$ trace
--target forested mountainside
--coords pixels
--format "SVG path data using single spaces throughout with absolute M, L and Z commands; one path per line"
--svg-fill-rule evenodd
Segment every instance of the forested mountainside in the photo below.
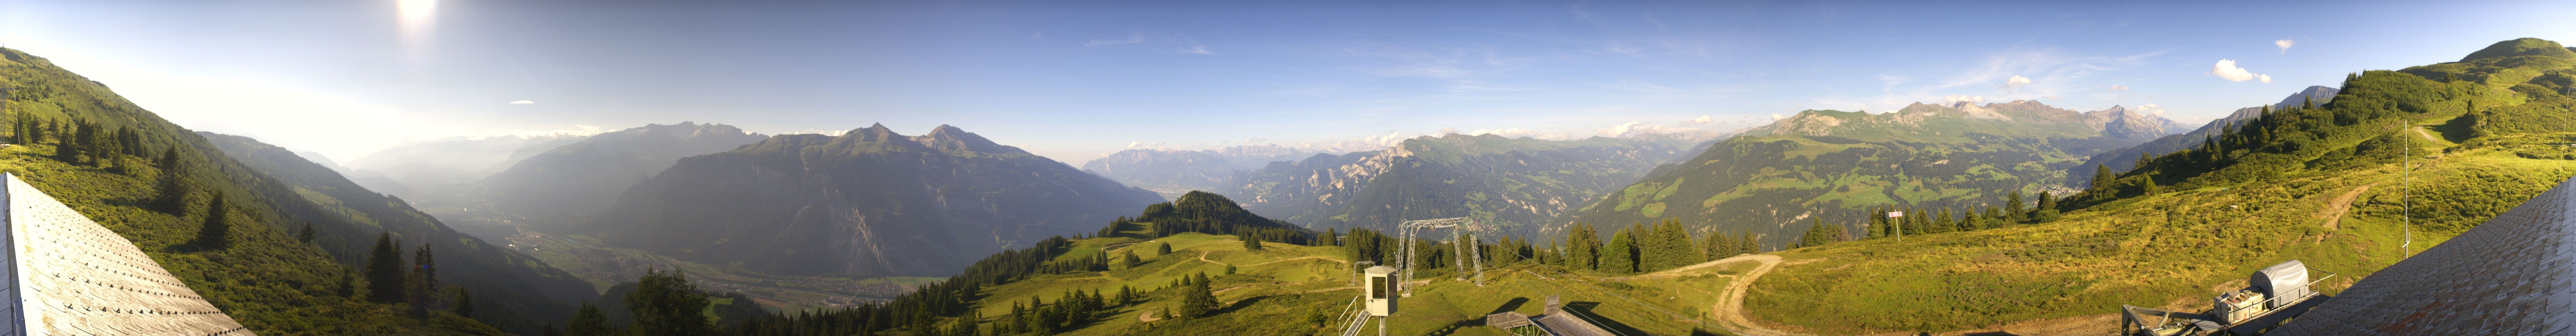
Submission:
M 515 326 L 539 326 L 570 318 L 563 314 L 576 303 L 596 297 L 593 287 L 570 274 L 519 253 L 458 232 L 429 215 L 416 210 L 395 197 L 375 193 L 352 182 L 337 173 L 285 149 L 262 143 L 252 138 L 204 132 L 196 132 L 237 162 L 294 190 L 302 199 L 327 211 L 345 215 L 354 226 L 347 229 L 317 228 L 317 232 L 328 230 L 366 243 L 369 230 L 403 232 L 414 241 L 430 244 L 445 275 L 439 280 L 491 298 L 483 300 L 486 318 Z M 341 247 L 332 239 L 335 248 L 360 248 L 365 246 Z
M 480 194 L 468 207 L 490 209 L 506 214 L 505 218 L 524 218 L 540 224 L 569 223 L 594 216 L 606 209 L 629 187 L 665 170 L 682 158 L 731 150 L 769 138 L 765 135 L 745 132 L 731 125 L 683 122 L 675 125 L 651 125 L 595 135 L 533 155 L 479 182 Z M 480 217 L 468 212 L 458 216 Z
M 2083 114 L 2028 100 L 1980 105 L 1964 102 L 1942 105 L 1918 103 L 1889 113 L 1810 110 L 1715 144 L 1690 159 L 1662 167 L 1559 218 L 1560 223 L 1590 223 L 1599 228 L 1676 218 L 1696 231 L 1754 235 L 1773 247 L 1797 241 L 1810 222 L 1854 223 L 1866 213 L 1885 206 L 1926 208 L 2003 204 L 2016 193 L 2040 193 L 2068 178 L 2063 171 L 2087 155 L 2144 142 L 2165 135 L 2160 118 L 2117 108 Z
M 2198 128 L 2179 134 L 2170 135 L 2142 144 L 2092 155 L 2081 164 L 2066 170 L 2067 176 L 2074 177 L 2066 182 L 2068 187 L 2083 188 L 2098 166 L 2114 169 L 2127 169 L 2134 168 L 2142 154 L 2151 155 L 2166 154 L 2195 147 L 2222 132 L 2224 127 L 2232 127 L 2259 116 L 2270 110 L 2283 110 L 2305 106 L 2329 103 L 2338 92 L 2337 88 L 2322 86 L 2311 86 L 2270 105 L 2241 108 L 2224 117 L 2212 121 Z
M 231 157 L 207 139 L 170 122 L 113 93 L 105 84 L 91 81 L 40 58 L 14 49 L 0 49 L 0 88 L 6 88 L 5 115 L 13 126 L 9 134 L 12 145 L 0 149 L 0 169 L 14 174 L 135 243 L 169 272 L 254 333 L 265 335 L 501 335 L 504 331 L 445 309 L 430 310 L 416 317 L 406 312 L 404 300 L 368 300 L 371 285 L 408 283 L 402 267 L 416 245 L 399 248 L 388 281 L 370 280 L 356 267 L 371 259 L 368 250 L 382 233 L 409 243 L 431 242 L 433 249 L 469 251 L 480 241 L 447 242 L 458 237 L 435 225 L 392 226 L 357 221 L 343 209 L 378 207 L 402 208 L 403 204 L 324 206 L 308 200 L 299 189 Z M 494 307 L 555 305 L 531 285 L 525 297 L 471 294 L 475 301 Z M 475 314 L 513 330 L 534 331 L 540 325 L 521 325 L 500 316 Z M 554 313 L 529 311 L 530 317 L 559 316 Z M 429 302 L 434 308 L 451 302 L 442 298 Z M 309 239 L 299 236 L 306 226 L 313 229 Z M 440 279 L 484 276 L 453 274 Z
M 1238 146 L 1206 150 L 1142 149 L 1124 150 L 1083 164 L 1083 170 L 1119 181 L 1129 185 L 1156 191 L 1167 197 L 1177 197 L 1192 190 L 1213 190 L 1229 186 L 1236 171 L 1255 170 L 1275 161 L 1292 161 L 1321 153 L 1274 145 Z
M 821 275 L 860 278 L 888 276 L 935 276 L 952 274 L 981 256 L 1046 237 L 1085 232 L 1163 198 L 1149 191 L 1133 188 L 944 124 L 924 136 L 904 136 L 878 125 L 833 136 L 807 134 L 778 136 L 735 150 L 680 159 L 676 165 L 626 191 L 605 214 L 572 230 L 592 233 L 608 245 L 634 248 L 680 259 L 778 275 Z
M 1757 281 L 1744 304 L 1752 320 L 1817 332 L 1990 330 L 2016 322 L 2102 314 L 2123 304 L 2176 309 L 2205 309 L 2204 299 L 2260 267 L 2297 259 L 2312 269 L 2343 275 L 2318 286 L 2330 295 L 2406 256 L 2400 246 L 2411 234 L 2413 251 L 2440 244 L 2576 174 L 2576 88 L 2576 55 L 2557 43 L 2533 38 L 2500 42 L 2462 61 L 2349 74 L 2331 102 L 2308 108 L 2274 109 L 2221 131 L 2190 150 L 2156 155 L 2140 168 L 2115 171 L 2061 202 L 2032 204 L 2033 214 L 2004 214 L 2038 223 L 1987 225 L 1944 233 L 1909 229 L 1901 241 L 1873 231 L 1870 239 L 1785 251 L 1783 267 Z M 2035 214 L 2064 210 L 2063 219 L 2049 220 Z
M 1692 144 L 1682 137 L 1649 134 L 1632 138 L 1599 137 L 1568 141 L 1481 135 L 1449 135 L 1408 139 L 1386 150 L 1338 155 L 1321 154 L 1295 162 L 1272 162 L 1260 170 L 1237 172 L 1232 188 L 1221 190 L 1254 211 L 1314 229 L 1339 228 L 1372 228 L 1387 231 L 1403 220 L 1461 217 L 1477 217 L 1492 232 L 1519 235 L 1539 234 L 1562 228 L 1550 222 L 1574 207 L 1645 174 L 1651 168 L 1682 155 Z

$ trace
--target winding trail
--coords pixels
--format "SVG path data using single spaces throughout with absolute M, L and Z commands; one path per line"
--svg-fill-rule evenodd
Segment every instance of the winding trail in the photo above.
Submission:
M 2326 219 L 2322 226 L 2329 230 L 2339 229 L 2339 222 L 2349 210 L 2358 196 L 2378 184 L 2374 184 L 2361 186 L 2331 199 L 2326 207 L 2315 214 L 2315 217 Z
M 1721 264 L 1745 261 L 1757 261 L 1762 264 L 1731 281 L 1712 309 L 1718 323 L 1747 335 L 1806 336 L 1806 334 L 1793 333 L 1766 328 L 1754 323 L 1743 315 L 1743 298 L 1753 282 L 1780 264 L 1783 259 L 1777 255 L 1755 254 L 1737 256 L 1675 269 L 1646 274 L 1638 277 L 1657 276 L 1673 276 L 1676 272 L 1713 266 Z

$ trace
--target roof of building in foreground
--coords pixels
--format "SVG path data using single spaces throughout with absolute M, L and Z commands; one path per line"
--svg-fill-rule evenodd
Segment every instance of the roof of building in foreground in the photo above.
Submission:
M 2468 231 L 2364 278 L 2325 303 L 2268 334 L 2282 336 L 2329 335 L 2576 335 L 2576 296 L 2576 248 L 2576 219 L 2568 216 L 2576 207 L 2576 179 L 2571 179 Z
M 6 184 L 0 202 L 5 204 L 5 231 L 0 231 L 0 241 L 8 251 L 0 254 L 0 281 L 6 281 L 0 292 L 0 336 L 144 335 L 249 336 L 253 334 L 198 295 L 124 237 L 105 228 L 17 178 L 14 174 L 0 174 L 0 184 Z

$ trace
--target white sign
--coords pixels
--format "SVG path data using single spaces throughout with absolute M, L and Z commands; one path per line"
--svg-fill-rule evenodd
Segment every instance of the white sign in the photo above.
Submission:
M 1904 212 L 1899 211 L 1897 212 L 1889 212 L 1887 216 L 1892 218 L 1897 217 L 1902 217 L 1904 216 Z

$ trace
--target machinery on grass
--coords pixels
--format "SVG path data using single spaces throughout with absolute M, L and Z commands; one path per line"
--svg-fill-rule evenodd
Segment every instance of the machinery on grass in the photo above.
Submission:
M 2292 260 L 2261 269 L 2250 276 L 2249 287 L 2215 296 L 2212 309 L 2198 313 L 2173 312 L 2125 305 L 2121 306 L 2121 336 L 2249 336 L 2260 335 L 2287 320 L 2298 316 L 2331 297 L 2317 293 L 2311 286 L 2337 275 L 2328 271 L 2326 277 L 2309 279 L 2309 270 L 2301 261 Z

